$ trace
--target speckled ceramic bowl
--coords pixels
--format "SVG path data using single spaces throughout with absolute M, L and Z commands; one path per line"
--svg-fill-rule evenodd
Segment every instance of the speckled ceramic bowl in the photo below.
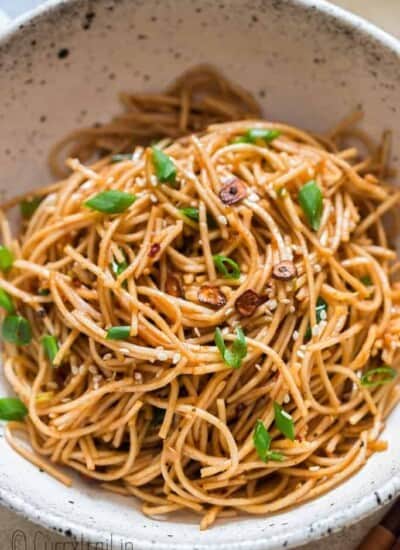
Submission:
M 360 103 L 366 110 L 365 126 L 372 134 L 390 126 L 395 132 L 395 152 L 399 146 L 400 109 L 400 50 L 398 42 L 369 24 L 322 1 L 291 0 L 78 0 L 67 2 L 51 2 L 4 32 L 0 44 L 0 190 L 10 196 L 48 180 L 46 154 L 50 144 L 76 126 L 106 119 L 117 109 L 116 94 L 121 89 L 159 89 L 186 68 L 200 62 L 211 62 L 255 93 L 264 105 L 267 116 L 316 130 L 325 129 Z M 400 440 L 398 433 L 400 414 L 398 409 L 390 419 L 385 435 L 390 442 L 390 450 L 374 456 L 362 471 L 330 493 L 300 507 L 268 517 L 246 517 L 219 523 L 206 532 L 200 532 L 195 518 L 179 516 L 162 522 L 143 517 L 133 499 L 118 498 L 77 480 L 72 489 L 65 488 L 15 455 L 0 438 L 0 496 L 6 504 L 34 521 L 77 537 L 110 544 L 111 534 L 117 549 L 120 542 L 132 542 L 122 548 L 151 549 L 257 550 L 296 546 L 356 521 L 396 495 L 400 489 Z M 0 380 L 0 395 L 9 391 L 4 381 Z

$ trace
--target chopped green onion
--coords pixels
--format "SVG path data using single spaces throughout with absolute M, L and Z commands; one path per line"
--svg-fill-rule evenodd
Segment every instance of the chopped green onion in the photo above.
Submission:
M 0 398 L 0 420 L 11 421 L 20 421 L 24 419 L 28 412 L 27 408 L 21 400 L 17 398 L 9 397 L 4 398 Z
M 218 272 L 222 274 L 226 278 L 235 279 L 239 279 L 241 275 L 239 265 L 232 259 L 226 256 L 222 255 L 213 255 L 213 260 Z
M 15 309 L 11 298 L 9 295 L 4 289 L 0 288 L 0 306 L 4 309 L 9 313 L 14 313 Z
M 42 197 L 34 197 L 30 200 L 25 200 L 21 201 L 20 206 L 20 210 L 21 214 L 24 219 L 30 219 L 42 201 Z
M 226 347 L 222 333 L 219 327 L 215 332 L 215 338 L 214 336 L 215 343 L 222 357 L 224 362 L 229 366 L 234 369 L 240 368 L 243 359 L 247 353 L 247 345 L 245 337 L 243 331 L 240 327 L 236 327 L 236 334 L 237 336 L 232 345 L 230 350 Z
M 152 147 L 152 159 L 154 168 L 156 173 L 157 179 L 161 182 L 173 184 L 176 182 L 176 168 L 169 156 L 165 154 L 162 150 L 156 147 Z
M 14 257 L 13 254 L 10 249 L 2 245 L 0 245 L 0 270 L 4 272 L 7 272 L 12 266 L 14 261 Z
M 368 275 L 361 277 L 360 280 L 365 286 L 372 286 L 373 284 L 373 282 L 370 276 Z
M 281 405 L 276 402 L 273 403 L 274 408 L 275 422 L 278 429 L 284 436 L 293 441 L 295 437 L 294 423 L 291 415 L 284 410 Z
M 361 385 L 365 387 L 374 387 L 385 384 L 392 381 L 397 375 L 397 371 L 386 365 L 381 367 L 375 368 L 368 371 L 361 377 Z
M 122 213 L 137 200 L 135 195 L 117 190 L 109 190 L 100 193 L 83 203 L 89 208 L 104 213 L 111 214 Z
M 311 180 L 304 185 L 300 190 L 298 196 L 300 205 L 304 213 L 309 224 L 314 231 L 318 230 L 320 226 L 323 209 L 323 197 L 320 189 L 315 180 Z
M 42 288 L 38 289 L 38 295 L 43 296 L 48 296 L 50 294 L 50 290 L 47 288 Z
M 257 453 L 259 457 L 263 462 L 267 462 L 269 460 L 278 461 L 282 461 L 284 457 L 281 453 L 270 450 L 271 443 L 272 439 L 264 424 L 261 420 L 257 420 L 255 428 L 253 435 L 253 440 Z
M 110 267 L 112 271 L 116 278 L 123 272 L 127 269 L 128 265 L 128 263 L 125 256 L 122 251 L 124 258 L 121 262 L 119 262 L 115 259 L 114 258 L 110 264 Z M 123 288 L 127 289 L 128 285 L 128 283 L 126 279 L 122 284 Z
M 2 328 L 2 335 L 4 340 L 11 343 L 18 345 L 24 345 L 29 344 L 32 338 L 32 333 L 30 325 L 28 320 L 21 316 L 15 315 L 8 315 L 4 320 Z
M 181 208 L 180 207 L 179 212 L 188 218 L 194 221 L 198 222 L 199 220 L 199 209 L 194 207 L 184 207 L 186 208 Z
M 128 160 L 132 160 L 132 154 L 116 154 L 111 157 L 111 163 L 116 163 Z
M 108 329 L 106 338 L 110 340 L 124 340 L 130 337 L 131 326 L 116 326 Z
M 324 316 L 323 312 L 327 312 L 328 308 L 328 304 L 327 303 L 322 297 L 318 297 L 316 304 L 315 313 L 316 311 L 316 323 L 318 324 L 323 320 L 325 319 L 325 314 Z M 308 340 L 311 338 L 312 334 L 311 328 L 309 325 L 305 333 L 305 339 Z
M 250 143 L 256 143 L 259 139 L 268 143 L 272 141 L 281 135 L 281 131 L 273 129 L 256 128 L 252 128 L 247 130 L 244 137 Z
M 52 335 L 46 335 L 41 338 L 42 345 L 48 358 L 49 359 L 51 364 L 53 363 L 54 359 L 58 352 L 59 348 L 56 338 Z

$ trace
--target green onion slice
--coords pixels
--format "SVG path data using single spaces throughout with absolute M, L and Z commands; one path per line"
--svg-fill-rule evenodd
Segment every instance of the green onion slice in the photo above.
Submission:
M 291 415 L 284 410 L 281 405 L 276 402 L 273 403 L 274 408 L 275 422 L 278 429 L 284 436 L 293 441 L 295 437 L 294 423 Z
M 214 255 L 213 260 L 218 272 L 222 274 L 224 278 L 235 279 L 239 279 L 241 274 L 239 266 L 234 260 L 226 256 L 222 255 Z
M 199 220 L 199 209 L 194 207 L 184 207 L 186 208 L 181 208 L 180 207 L 179 212 L 188 218 L 194 221 L 198 222 Z
M 373 282 L 370 276 L 369 275 L 365 275 L 360 278 L 360 281 L 366 286 L 372 286 L 373 284 Z
M 42 201 L 42 197 L 33 197 L 33 198 L 29 200 L 25 200 L 21 201 L 20 206 L 20 210 L 21 214 L 24 219 L 30 219 L 33 215 Z
M 11 397 L 0 398 L 0 420 L 11 421 L 20 421 L 24 419 L 28 412 L 27 408 L 21 400 L 17 398 Z
M 110 340 L 124 340 L 128 338 L 129 338 L 130 334 L 131 327 L 129 326 L 116 326 L 108 329 L 106 338 Z
M 10 249 L 2 245 L 0 245 L 0 270 L 4 272 L 7 272 L 12 266 L 14 261 L 14 257 L 13 254 Z
M 117 190 L 109 190 L 100 193 L 85 202 L 84 205 L 93 210 L 108 214 L 122 213 L 137 200 L 135 195 Z
M 7 316 L 4 320 L 2 328 L 2 335 L 4 340 L 11 343 L 18 345 L 24 345 L 29 344 L 32 338 L 32 333 L 30 325 L 28 320 L 21 316 L 12 314 Z
M 324 316 L 322 312 L 327 312 L 328 308 L 328 304 L 327 303 L 322 297 L 318 297 L 316 304 L 315 313 L 316 311 L 316 323 L 318 324 L 323 320 L 322 317 Z M 309 325 L 305 333 L 305 339 L 308 340 L 311 338 L 312 334 L 311 328 Z
M 116 154 L 111 157 L 111 163 L 116 163 L 128 160 L 132 160 L 132 154 Z
M 268 143 L 272 141 L 281 135 L 281 131 L 274 129 L 252 128 L 248 129 L 244 136 L 247 142 L 251 143 L 255 143 L 260 140 L 264 141 Z
M 375 368 L 368 371 L 362 376 L 360 382 L 362 386 L 367 387 L 374 387 L 385 384 L 392 381 L 397 375 L 397 371 L 389 366 L 385 365 L 385 366 Z
M 15 309 L 12 300 L 10 296 L 4 289 L 0 288 L 0 306 L 8 312 L 6 313 L 14 313 Z
M 315 180 L 311 180 L 304 185 L 300 190 L 298 196 L 300 205 L 311 228 L 315 231 L 319 230 L 323 209 L 323 197 L 320 189 Z
M 153 164 L 156 174 L 157 178 L 160 182 L 174 184 L 176 181 L 176 168 L 169 156 L 165 154 L 162 150 L 156 147 L 152 147 L 152 160 Z
M 261 420 L 257 420 L 255 428 L 253 435 L 253 440 L 257 453 L 259 457 L 263 462 L 267 462 L 268 460 L 277 461 L 282 461 L 284 457 L 281 453 L 270 450 L 270 447 L 272 439 L 264 424 Z
M 53 363 L 59 349 L 58 343 L 54 335 L 46 335 L 41 338 L 42 345 L 47 356 L 50 361 L 51 365 Z
M 230 367 L 235 369 L 240 368 L 243 360 L 247 353 L 247 345 L 245 336 L 243 331 L 240 327 L 236 327 L 236 338 L 233 343 L 230 349 L 226 347 L 222 333 L 222 331 L 218 327 L 215 332 L 214 340 L 224 362 Z

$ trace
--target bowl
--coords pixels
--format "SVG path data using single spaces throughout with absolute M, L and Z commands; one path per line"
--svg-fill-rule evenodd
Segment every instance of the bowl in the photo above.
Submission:
M 0 88 L 2 92 L 0 107 L 0 191 L 7 198 L 50 180 L 46 163 L 46 154 L 51 144 L 73 128 L 107 120 L 118 108 L 116 97 L 119 90 L 159 90 L 185 69 L 200 62 L 211 63 L 255 94 L 264 106 L 266 116 L 316 131 L 325 130 L 359 105 L 365 110 L 364 126 L 373 136 L 390 127 L 394 132 L 394 152 L 400 141 L 400 114 L 398 89 L 400 84 L 399 43 L 372 25 L 323 1 L 293 0 L 113 0 L 49 2 L 4 30 L 0 43 Z M 252 550 L 297 546 L 357 521 L 400 493 L 400 440 L 397 427 L 400 422 L 399 407 L 389 419 L 384 437 L 390 441 L 389 451 L 374 455 L 362 470 L 328 494 L 298 507 L 267 517 L 242 516 L 233 520 L 220 521 L 208 531 L 200 532 L 195 517 L 179 515 L 161 521 L 143 516 L 135 500 L 112 495 L 75 477 L 73 489 L 65 488 L 14 453 L 0 437 L 0 497 L 6 505 L 38 523 L 84 540 L 139 550 L 153 549 Z M 0 396 L 10 392 L 9 386 L 0 378 Z M 399 157 L 394 156 L 394 164 L 399 164 Z

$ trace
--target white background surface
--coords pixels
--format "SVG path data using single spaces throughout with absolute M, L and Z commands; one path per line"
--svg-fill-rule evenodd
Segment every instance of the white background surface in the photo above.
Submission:
M 36 526 L 0 506 L 0 550 L 86 550 L 88 545 L 76 546 L 68 539 L 51 533 L 42 528 Z M 387 31 L 400 38 L 399 22 L 400 18 L 400 0 L 334 0 L 336 4 L 353 11 L 372 21 Z M 365 533 L 379 520 L 380 514 L 373 516 L 346 530 L 317 542 L 304 546 L 302 550 L 354 550 Z M 7 13 L 11 17 L 15 17 L 40 4 L 42 0 L 0 0 L 0 9 Z M 112 550 L 108 548 L 100 550 Z

